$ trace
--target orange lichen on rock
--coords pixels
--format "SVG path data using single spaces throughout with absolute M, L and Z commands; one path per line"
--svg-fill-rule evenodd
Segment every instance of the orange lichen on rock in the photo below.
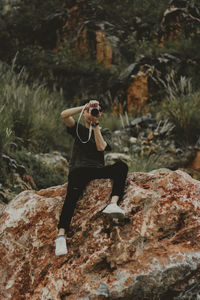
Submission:
M 195 158 L 192 164 L 192 168 L 196 170 L 200 171 L 200 151 L 197 151 Z
M 137 299 L 137 295 L 141 295 L 141 299 L 153 299 L 152 295 L 162 298 L 170 299 L 171 292 L 177 295 L 189 286 L 191 281 L 198 284 L 200 273 L 200 253 L 199 249 L 200 239 L 200 182 L 194 179 L 182 171 L 171 171 L 164 168 L 147 173 L 134 173 L 128 175 L 126 192 L 120 205 L 127 215 L 122 221 L 112 220 L 102 215 L 102 211 L 108 202 L 112 186 L 111 180 L 93 180 L 87 187 L 75 210 L 68 239 L 68 254 L 60 257 L 55 256 L 54 240 L 57 234 L 57 224 L 67 189 L 67 185 L 58 186 L 37 192 L 33 191 L 24 191 L 11 201 L 3 211 L 0 220 L 0 270 L 1 286 L 0 299 L 29 299 L 33 300 L 40 299 L 72 299 L 77 300 L 85 297 L 89 299 L 99 299 L 101 294 L 99 289 L 100 283 L 104 283 L 109 289 L 109 299 Z
M 88 22 L 84 18 L 81 13 L 84 8 L 83 2 L 80 6 L 76 5 L 72 7 L 72 8 L 68 10 L 68 19 L 66 23 L 63 27 L 64 39 L 73 41 L 72 44 L 72 48 L 74 52 L 83 57 L 87 57 L 95 59 L 100 62 L 104 63 L 105 68 L 108 68 L 111 64 L 113 60 L 113 50 L 114 46 L 109 39 L 107 34 L 105 30 L 99 26 L 98 29 L 94 23 L 93 28 L 89 28 Z
M 113 52 L 112 45 L 108 38 L 103 30 L 97 30 L 96 33 L 96 59 L 99 61 L 103 61 L 104 63 L 105 68 L 108 68 L 112 62 L 113 56 Z
M 127 92 L 127 107 L 128 111 L 134 110 L 137 111 L 146 106 L 146 103 L 150 95 L 148 85 L 148 76 L 149 76 L 147 71 L 142 69 L 133 77 L 132 81 L 129 86 Z

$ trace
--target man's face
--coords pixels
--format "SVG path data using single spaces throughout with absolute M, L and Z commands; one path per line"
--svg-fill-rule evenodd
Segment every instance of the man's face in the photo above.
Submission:
M 84 111 L 83 115 L 85 119 L 86 123 L 97 122 L 98 122 L 98 120 L 101 114 L 100 114 L 98 118 L 97 118 L 93 116 L 90 115 L 92 114 L 90 114 L 88 109 Z

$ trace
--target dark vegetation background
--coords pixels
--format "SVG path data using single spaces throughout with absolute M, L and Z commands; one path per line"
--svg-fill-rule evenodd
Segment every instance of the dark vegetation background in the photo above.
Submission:
M 191 145 L 195 145 L 199 137 L 200 123 L 199 119 L 200 45 L 200 29 L 198 25 L 185 28 L 175 41 L 165 40 L 160 47 L 159 30 L 163 15 L 170 3 L 168 0 L 119 0 L 111 1 L 101 0 L 79 1 L 59 0 L 33 1 L 21 0 L 12 1 L 6 0 L 1 0 L 0 5 L 0 152 L 11 156 L 27 167 L 35 176 L 39 172 L 43 178 L 47 176 L 43 174 L 54 174 L 53 181 L 47 179 L 49 185 L 64 182 L 65 178 L 58 175 L 56 179 L 54 170 L 41 170 L 41 165 L 39 161 L 35 161 L 31 155 L 27 156 L 28 151 L 32 154 L 57 150 L 63 153 L 68 159 L 71 148 L 71 139 L 66 139 L 65 126 L 60 119 L 60 112 L 67 107 L 84 103 L 87 99 L 94 96 L 104 98 L 105 94 L 118 85 L 120 73 L 143 56 L 154 58 L 163 53 L 174 55 L 182 61 L 179 77 L 183 75 L 186 79 L 186 89 L 170 96 L 177 101 L 163 104 L 165 97 L 162 90 L 156 99 L 151 99 L 152 107 L 156 107 L 155 115 L 168 117 L 176 126 L 177 139 L 185 140 Z M 117 41 L 116 58 L 107 69 L 103 63 L 97 60 L 93 42 L 95 29 L 101 23 L 109 27 L 110 33 Z M 82 55 L 80 51 L 75 51 L 78 27 L 77 20 L 83 24 L 87 24 L 88 34 L 91 38 L 90 51 Z M 112 100 L 106 108 L 109 112 L 103 120 L 104 124 L 114 129 L 120 128 L 120 120 L 112 115 Z M 4 161 L 0 159 L 1 172 L 0 181 L 5 183 L 8 171 Z M 200 5 L 199 0 L 187 1 L 198 12 Z M 47 185 L 43 182 L 39 178 L 38 183 L 39 187 Z M 132 113 L 129 117 L 136 117 L 138 114 Z M 185 116 L 185 111 L 190 112 L 189 116 Z M 73 7 L 77 8 L 73 15 Z M 77 18 L 76 11 L 80 12 Z M 71 32 L 66 30 L 71 27 Z M 192 89 L 188 88 L 191 83 Z
M 16 70 L 26 67 L 31 82 L 39 79 L 46 82 L 49 88 L 55 87 L 64 89 L 65 95 L 65 102 L 72 102 L 74 97 L 77 93 L 77 89 L 83 90 L 87 90 L 87 94 L 98 93 L 103 94 L 116 80 L 121 70 L 136 60 L 139 55 L 157 55 L 160 51 L 178 55 L 182 61 L 190 58 L 194 61 L 199 61 L 200 56 L 199 45 L 199 34 L 193 27 L 190 32 L 185 33 L 175 41 L 171 43 L 167 41 L 163 48 L 160 48 L 157 39 L 157 30 L 159 27 L 165 11 L 169 5 L 169 0 L 163 0 L 159 1 L 153 0 L 130 0 L 109 2 L 101 0 L 85 1 L 63 1 L 59 0 L 42 2 L 37 0 L 30 1 L 13 1 L 6 5 L 9 1 L 3 0 L 1 4 L 0 35 L 0 59 L 10 64 L 17 53 L 16 66 Z M 95 57 L 95 49 L 86 57 L 77 55 L 73 49 L 76 28 L 77 24 L 74 24 L 72 36 L 66 35 L 64 27 L 71 17 L 68 10 L 76 4 L 80 6 L 80 18 L 89 23 L 91 28 L 91 38 L 96 23 L 107 22 L 112 25 L 113 34 L 120 39 L 119 47 L 120 57 L 120 62 L 110 66 L 110 69 L 105 69 L 103 65 L 96 62 Z M 198 87 L 200 73 L 197 64 L 192 65 L 185 70 L 182 70 L 183 74 L 193 78 L 194 87 Z M 141 19 L 141 24 L 137 31 L 135 24 L 137 18 Z M 187 1 L 199 8 L 200 6 L 199 1 Z

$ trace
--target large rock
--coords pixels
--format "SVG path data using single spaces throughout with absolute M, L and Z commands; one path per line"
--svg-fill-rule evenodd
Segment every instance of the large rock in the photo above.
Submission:
M 168 120 L 162 120 L 158 121 L 149 113 L 147 114 L 129 121 L 129 125 L 125 126 L 119 130 L 113 132 L 113 149 L 117 154 L 107 153 L 105 157 L 107 163 L 113 162 L 118 158 L 126 161 L 130 165 L 132 170 L 137 171 L 150 171 L 154 168 L 168 168 L 174 170 L 182 168 L 186 169 L 193 178 L 199 179 L 198 171 L 200 171 L 199 166 L 200 155 L 198 155 L 198 147 L 187 146 L 183 146 L 178 145 L 174 134 L 173 133 L 174 125 Z
M 174 40 L 183 35 L 187 38 L 192 35 L 198 34 L 198 29 L 200 22 L 200 13 L 197 6 L 195 4 L 185 0 L 173 0 L 169 2 L 169 6 L 164 13 L 163 16 L 158 33 L 159 38 L 162 43 L 168 40 Z
M 123 153 L 116 153 L 110 152 L 112 153 L 107 153 L 105 156 L 105 160 L 106 164 L 112 164 L 118 161 L 119 160 L 121 160 L 127 163 L 130 162 L 131 162 L 131 158 L 130 156 Z
M 129 174 L 127 181 L 127 188 L 121 206 L 126 212 L 126 220 L 118 221 L 112 221 L 103 216 L 101 212 L 107 203 L 111 189 L 111 180 L 95 180 L 89 184 L 82 198 L 79 202 L 72 223 L 70 237 L 68 241 L 69 253 L 61 257 L 54 257 L 54 239 L 57 233 L 56 227 L 66 191 L 67 185 L 58 186 L 37 192 L 31 191 L 24 191 L 9 203 L 2 215 L 0 221 L 0 257 L 1 299 L 37 299 L 50 300 L 63 299 L 72 300 L 85 299 L 89 300 L 106 298 L 113 299 L 186 299 L 191 293 L 196 300 L 199 296 L 200 260 L 200 182 L 193 179 L 183 171 L 171 171 L 164 168 L 150 173 L 137 173 Z
M 72 40 L 72 45 L 73 51 L 77 53 L 81 56 L 87 58 L 93 58 L 104 63 L 105 68 L 109 68 L 110 65 L 119 61 L 120 54 L 118 49 L 120 41 L 116 34 L 116 30 L 114 25 L 106 21 L 104 21 L 96 17 L 96 14 L 103 14 L 101 6 L 97 6 L 95 10 L 94 7 L 91 3 L 83 1 L 78 2 L 68 10 L 68 18 L 63 28 L 65 38 Z
M 67 176 L 65 175 L 68 174 L 68 163 L 67 159 L 62 156 L 62 154 L 57 151 L 54 151 L 50 153 L 40 153 L 35 155 L 36 159 L 38 159 L 48 166 L 48 167 L 53 168 L 60 174 L 63 176 Z
M 148 56 L 142 56 L 135 62 L 130 65 L 124 70 L 120 74 L 118 83 L 113 87 L 112 92 L 112 97 L 117 104 L 114 106 L 113 111 L 116 113 L 120 113 L 124 111 L 128 111 L 129 112 L 133 111 L 138 112 L 148 112 L 150 100 L 161 100 L 166 94 L 166 89 L 169 82 L 169 70 L 174 69 L 176 74 L 180 68 L 181 64 L 181 60 L 177 57 L 173 55 L 167 53 L 163 53 L 155 57 L 154 55 Z M 121 106 L 124 107 L 121 112 Z
M 4 154 L 0 154 L 0 159 L 2 159 L 4 166 L 6 175 L 4 175 L 6 178 L 3 183 L 0 183 L 0 203 L 7 203 L 12 199 L 20 192 L 29 189 L 37 189 L 34 180 L 31 175 L 28 174 L 24 166 L 19 164 L 16 160 Z M 3 164 L 1 167 L 3 168 Z

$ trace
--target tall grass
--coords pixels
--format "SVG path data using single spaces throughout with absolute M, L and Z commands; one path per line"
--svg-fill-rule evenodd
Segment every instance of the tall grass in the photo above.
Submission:
M 108 113 L 106 112 L 102 114 L 100 121 L 101 125 L 105 128 L 109 128 L 112 131 L 118 130 L 123 127 L 122 126 L 120 119 L 117 115 L 113 113 Z
M 8 148 L 12 145 L 14 144 L 15 137 L 13 132 L 11 129 L 11 128 L 7 113 L 6 114 L 6 109 L 5 105 L 2 105 L 0 108 L 0 152 L 4 151 L 3 150 L 3 148 Z
M 178 139 L 182 138 L 181 139 L 186 142 L 192 143 L 196 142 L 200 133 L 200 90 L 193 92 L 192 89 L 191 81 L 185 77 L 181 77 L 179 82 L 176 83 L 172 77 L 169 81 L 168 88 L 167 86 L 168 96 L 163 107 L 163 112 L 175 126 L 175 130 Z
M 129 164 L 129 171 L 132 172 L 149 172 L 151 171 L 162 167 L 163 163 L 161 160 L 161 155 L 153 153 L 150 151 L 147 152 L 149 153 L 143 153 L 142 151 L 139 153 L 131 153 L 131 161 Z
M 44 85 L 37 83 L 28 86 L 28 75 L 25 70 L 22 69 L 20 73 L 16 74 L 14 71 L 14 62 L 12 67 L 9 67 L 0 61 L 0 151 L 14 147 L 18 148 L 23 147 L 33 151 L 42 152 L 48 151 L 52 149 L 56 149 L 61 143 L 64 130 L 64 125 L 60 118 L 60 113 L 62 109 L 62 93 L 54 92 L 50 93 Z

